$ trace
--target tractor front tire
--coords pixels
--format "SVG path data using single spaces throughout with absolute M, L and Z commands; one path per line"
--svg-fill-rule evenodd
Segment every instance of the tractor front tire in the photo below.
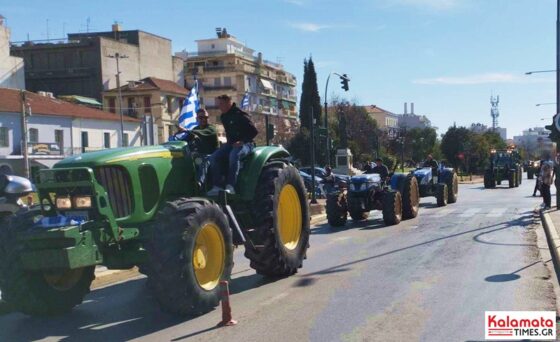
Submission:
M 369 211 L 350 211 L 350 215 L 353 221 L 362 221 L 366 220 L 369 216 Z
M 486 189 L 495 188 L 496 186 L 496 181 L 494 177 L 493 173 L 491 170 L 487 170 L 484 175 L 484 185 Z
M 448 203 L 448 191 L 447 184 L 443 183 L 440 183 L 436 184 L 436 194 L 437 206 L 439 207 L 446 206 Z
M 417 217 L 419 210 L 420 194 L 418 182 L 416 178 L 412 175 L 408 175 L 404 180 L 402 191 L 402 215 L 403 219 L 411 219 Z
M 457 175 L 454 171 L 451 176 L 446 183 L 448 192 L 448 202 L 449 204 L 456 203 L 458 198 L 459 181 Z
M 386 192 L 383 196 L 383 207 L 382 211 L 384 223 L 388 226 L 392 225 L 396 225 L 400 223 L 402 219 L 403 209 L 402 197 L 400 192 L 396 191 Z
M 347 201 L 346 194 L 342 191 L 337 194 L 331 194 L 327 195 L 326 203 L 326 207 L 327 219 L 330 226 L 335 227 L 340 227 L 345 225 L 347 221 L 348 210 L 347 205 Z
M 62 314 L 68 312 L 77 305 L 81 304 L 85 295 L 90 292 L 90 286 L 94 278 L 95 265 L 78 269 L 55 272 L 37 271 L 28 271 L 23 269 L 19 259 L 23 249 L 23 245 L 17 241 L 17 233 L 22 232 L 33 226 L 33 218 L 41 213 L 38 209 L 30 211 L 19 215 L 14 215 L 6 220 L 6 225 L 1 227 L 0 232 L 0 289 L 2 293 L 2 298 L 13 310 L 35 316 L 46 316 Z
M 509 188 L 514 188 L 516 183 L 516 176 L 515 171 L 510 171 L 509 176 L 508 174 Z
M 250 266 L 256 270 L 258 274 L 274 277 L 288 276 L 297 272 L 306 257 L 306 252 L 309 246 L 310 226 L 309 210 L 305 194 L 306 190 L 300 175 L 296 168 L 281 161 L 271 161 L 262 170 L 255 193 L 252 216 L 255 220 L 255 232 L 258 242 L 254 248 L 246 249 L 245 256 L 250 259 Z
M 233 265 L 233 252 L 232 233 L 228 223 L 228 219 L 219 207 L 202 199 L 191 199 L 181 198 L 176 200 L 167 202 L 158 213 L 154 221 L 152 240 L 146 245 L 150 258 L 150 263 L 147 269 L 151 284 L 150 288 L 163 311 L 178 315 L 199 315 L 210 311 L 219 304 L 220 296 L 220 281 L 229 280 Z
M 527 178 L 531 180 L 532 179 L 534 179 L 534 172 L 533 174 L 532 170 L 528 170 L 527 173 Z

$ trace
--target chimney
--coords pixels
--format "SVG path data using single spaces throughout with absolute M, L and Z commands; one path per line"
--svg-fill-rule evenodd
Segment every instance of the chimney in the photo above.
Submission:
M 411 114 L 414 114 L 414 103 L 411 103 Z
M 129 89 L 132 89 L 136 87 L 136 82 L 134 81 L 128 81 L 128 85 Z
M 113 25 L 112 23 L 112 32 L 120 32 L 121 30 L 121 28 L 120 23 L 119 25 L 116 21 Z
M 256 61 L 260 64 L 264 63 L 263 62 L 262 52 L 261 54 L 261 52 L 258 52 L 258 61 Z
M 404 104 L 404 114 L 407 114 L 407 111 L 408 105 L 406 101 Z

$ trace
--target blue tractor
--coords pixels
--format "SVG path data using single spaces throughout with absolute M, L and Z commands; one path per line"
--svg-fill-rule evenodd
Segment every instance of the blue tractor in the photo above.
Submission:
M 379 174 L 365 174 L 350 177 L 348 185 L 328 194 L 326 204 L 327 218 L 330 225 L 334 227 L 338 227 L 346 225 L 348 213 L 354 221 L 362 221 L 367 219 L 371 210 L 381 210 L 385 225 L 396 225 L 403 219 L 409 219 L 417 216 L 419 209 L 419 188 L 416 178 L 410 175 L 398 174 L 392 176 L 384 181 Z
M 422 167 L 410 172 L 417 179 L 419 186 L 420 197 L 436 197 L 437 205 L 441 207 L 456 202 L 458 197 L 458 178 L 454 169 L 441 167 L 437 168 L 427 167 Z

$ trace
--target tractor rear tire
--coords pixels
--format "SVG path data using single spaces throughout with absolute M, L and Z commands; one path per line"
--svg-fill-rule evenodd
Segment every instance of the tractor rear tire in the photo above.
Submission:
M 448 191 L 447 184 L 443 183 L 440 183 L 436 184 L 436 192 L 437 206 L 439 207 L 446 206 L 448 203 Z
M 388 226 L 392 225 L 396 225 L 400 223 L 402 219 L 402 208 L 403 210 L 402 202 L 402 198 L 401 193 L 397 191 L 393 192 L 386 192 L 383 196 L 383 209 L 382 211 L 384 223 Z
M 448 196 L 448 202 L 449 204 L 456 203 L 458 198 L 458 193 L 459 183 L 457 175 L 454 171 L 451 176 L 448 180 L 446 184 L 447 184 Z
M 262 170 L 255 193 L 252 216 L 255 220 L 255 227 L 257 240 L 256 247 L 252 249 L 247 248 L 244 255 L 250 259 L 250 266 L 256 270 L 258 274 L 274 277 L 294 275 L 301 266 L 309 246 L 310 226 L 309 209 L 307 204 L 305 187 L 297 169 L 292 166 L 280 161 L 271 161 Z
M 534 179 L 534 172 L 533 174 L 532 170 L 528 170 L 527 173 L 527 178 L 531 180 L 532 179 Z
M 33 226 L 33 218 L 40 215 L 40 210 L 32 210 L 23 214 L 12 216 L 7 220 L 7 224 L 0 229 L 0 289 L 2 293 L 2 299 L 14 310 L 30 315 L 37 316 L 58 315 L 68 312 L 77 305 L 81 304 L 85 295 L 90 292 L 90 286 L 94 278 L 95 265 L 77 269 L 58 272 L 28 271 L 22 268 L 20 261 L 20 256 L 23 250 L 23 244 L 18 243 L 16 236 L 18 232 L 24 231 Z
M 335 227 L 340 227 L 345 225 L 347 221 L 347 214 L 348 216 L 346 194 L 343 192 L 336 194 L 331 194 L 327 195 L 326 203 L 326 207 L 327 219 L 330 226 Z
M 408 175 L 404 180 L 403 188 L 401 189 L 402 197 L 402 218 L 406 220 L 407 219 L 411 219 L 417 217 L 419 210 L 420 194 L 418 182 L 416 178 L 412 175 Z
M 487 170 L 485 173 L 484 178 L 484 185 L 486 189 L 495 188 L 496 186 L 496 181 L 494 178 L 493 172 L 491 170 Z
M 152 238 L 146 246 L 150 256 L 149 267 L 146 268 L 151 284 L 150 288 L 163 311 L 179 315 L 199 315 L 210 311 L 219 304 L 220 296 L 220 281 L 229 280 L 233 266 L 233 253 L 232 232 L 229 226 L 227 217 L 217 205 L 209 203 L 203 199 L 193 199 L 182 198 L 167 202 L 158 213 L 154 221 Z

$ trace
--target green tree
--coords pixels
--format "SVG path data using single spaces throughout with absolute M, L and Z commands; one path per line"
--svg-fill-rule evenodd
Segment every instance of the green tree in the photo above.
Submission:
M 452 126 L 448 130 L 442 137 L 441 146 L 441 151 L 447 160 L 454 168 L 458 169 L 462 162 L 458 157 L 459 153 L 464 152 L 467 144 L 471 139 L 472 132 L 465 127 L 461 127 Z
M 316 127 L 322 125 L 321 117 L 322 117 L 321 113 L 322 109 L 318 89 L 317 80 L 317 76 L 312 58 L 307 59 L 304 60 L 304 73 L 302 85 L 302 93 L 300 99 L 299 113 L 301 125 L 301 128 L 306 128 L 309 132 L 311 129 L 311 113 L 313 110 L 313 115 L 316 121 Z

